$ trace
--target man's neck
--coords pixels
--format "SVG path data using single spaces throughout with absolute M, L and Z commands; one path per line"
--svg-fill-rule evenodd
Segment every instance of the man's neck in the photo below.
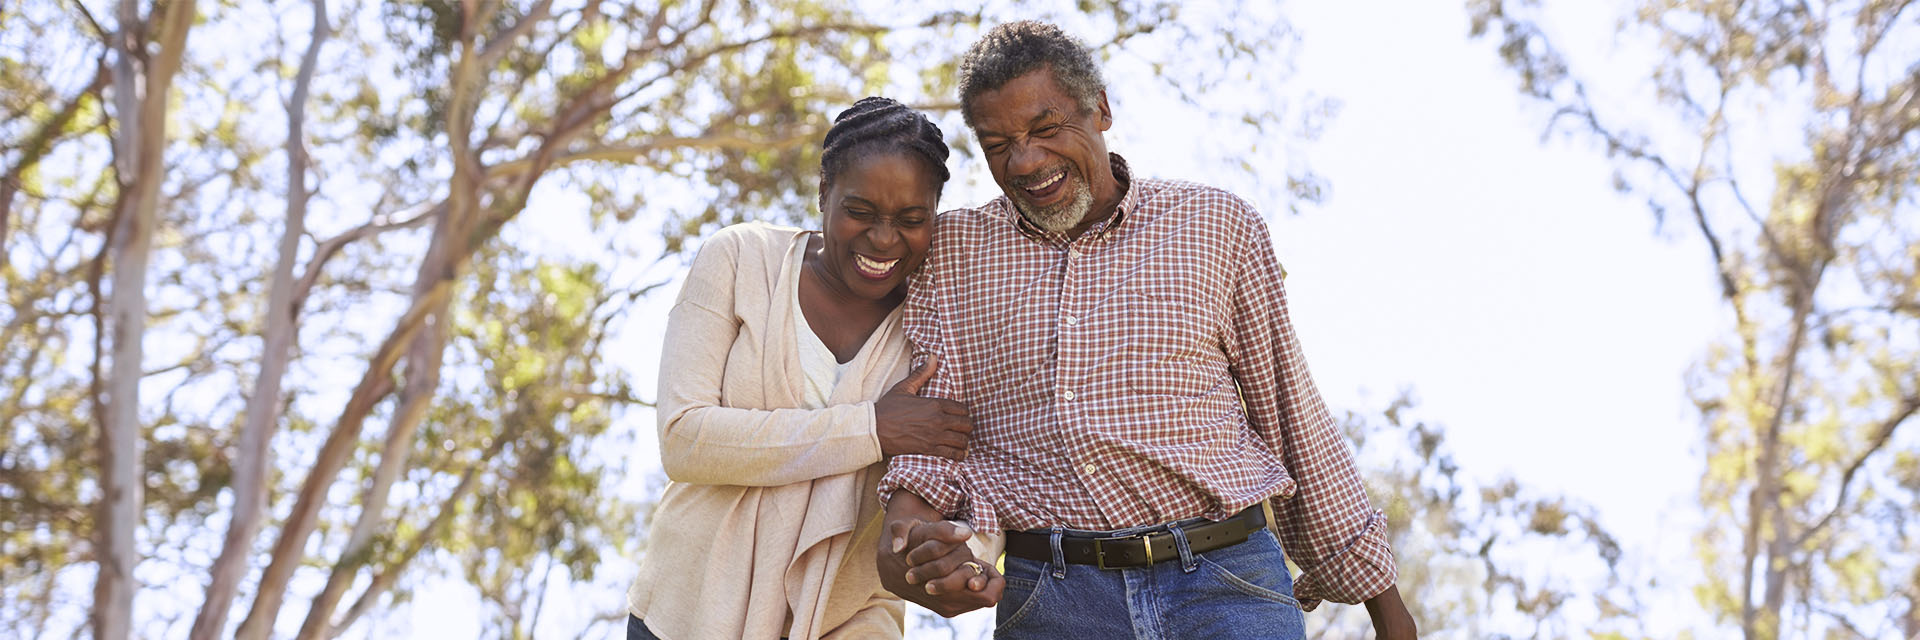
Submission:
M 1111 218 L 1118 210 L 1125 193 L 1119 182 L 1114 176 L 1110 165 L 1108 165 L 1105 177 L 1098 186 L 1094 204 L 1082 221 L 1065 232 L 1069 240 L 1076 239 L 1086 231 L 1098 224 Z

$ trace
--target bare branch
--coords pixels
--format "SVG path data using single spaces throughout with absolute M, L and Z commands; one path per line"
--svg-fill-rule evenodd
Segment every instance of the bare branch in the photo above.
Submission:
M 302 304 L 323 273 L 325 264 L 348 244 L 391 231 L 420 227 L 444 214 L 447 206 L 445 200 L 432 205 L 420 205 L 390 216 L 385 216 L 318 243 L 294 291 L 295 304 Z M 411 215 L 397 222 L 380 222 L 378 220 Z
M 103 28 L 84 3 L 78 0 L 72 0 L 71 4 L 89 26 L 101 43 L 111 46 L 112 35 L 107 29 Z

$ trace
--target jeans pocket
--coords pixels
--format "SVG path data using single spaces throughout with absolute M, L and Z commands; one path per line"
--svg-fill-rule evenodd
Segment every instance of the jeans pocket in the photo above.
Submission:
M 1045 576 L 1047 565 L 1009 555 L 1005 557 L 1006 572 L 1004 576 L 1006 583 L 1002 598 L 995 608 L 995 632 L 1015 626 L 1032 616 L 1039 607 L 1040 596 L 1050 581 Z
M 1298 608 L 1299 604 L 1293 593 L 1292 580 L 1285 563 L 1284 553 L 1270 531 L 1262 530 L 1254 533 L 1243 543 L 1199 555 L 1200 567 L 1225 586 L 1246 595 L 1292 606 Z

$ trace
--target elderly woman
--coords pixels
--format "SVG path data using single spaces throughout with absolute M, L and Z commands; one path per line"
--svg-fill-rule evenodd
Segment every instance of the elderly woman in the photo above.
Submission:
M 900 638 L 905 607 L 881 586 L 871 554 L 880 532 L 880 505 L 872 496 L 887 459 L 902 452 L 961 458 L 972 424 L 962 404 L 913 396 L 935 362 L 907 378 L 911 348 L 901 331 L 899 310 L 908 277 L 926 258 L 949 151 L 938 128 L 920 113 L 886 98 L 866 98 L 838 116 L 823 143 L 820 182 L 821 232 L 753 223 L 724 228 L 702 246 L 671 312 L 662 353 L 658 410 L 661 456 L 670 482 L 653 518 L 642 571 L 629 592 L 629 638 Z

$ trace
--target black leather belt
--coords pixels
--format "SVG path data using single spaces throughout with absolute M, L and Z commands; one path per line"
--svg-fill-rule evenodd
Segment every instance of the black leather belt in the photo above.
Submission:
M 1095 565 L 1103 569 L 1141 567 L 1179 557 L 1174 536 L 1163 526 L 1143 532 L 1120 536 L 1087 537 L 1070 533 L 1062 536 L 1061 545 L 1065 561 L 1071 564 Z M 1252 534 L 1266 527 L 1266 518 L 1260 504 L 1256 504 L 1225 520 L 1180 527 L 1192 553 L 1201 553 L 1237 544 L 1244 541 Z M 1051 533 L 1045 530 L 1008 531 L 1005 550 L 1008 555 L 1050 563 L 1053 559 L 1050 542 Z

